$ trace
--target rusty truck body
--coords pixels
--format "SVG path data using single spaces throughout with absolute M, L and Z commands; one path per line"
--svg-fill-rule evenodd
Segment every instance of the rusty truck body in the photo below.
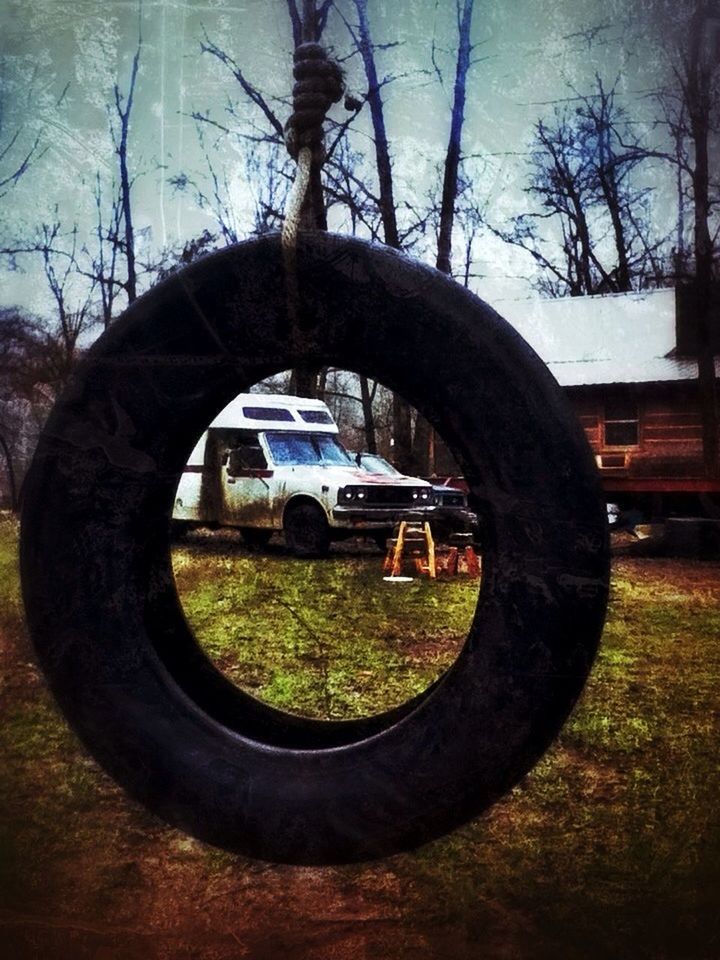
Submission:
M 391 477 L 359 468 L 338 439 L 338 428 L 326 404 L 319 400 L 267 394 L 240 394 L 217 415 L 193 449 L 177 488 L 173 517 L 176 524 L 233 526 L 240 529 L 248 544 L 260 546 L 268 542 L 274 531 L 283 531 L 287 545 L 298 555 L 322 555 L 333 540 L 359 534 L 370 536 L 382 543 L 395 523 L 412 511 L 432 512 L 434 500 L 431 483 L 412 477 Z

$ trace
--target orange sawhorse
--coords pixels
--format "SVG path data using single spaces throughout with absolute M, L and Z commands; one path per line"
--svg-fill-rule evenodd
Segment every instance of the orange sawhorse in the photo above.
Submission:
M 434 579 L 436 574 L 435 546 L 431 531 L 430 524 L 426 521 L 422 522 L 412 521 L 401 521 L 396 529 L 395 535 L 388 543 L 388 549 L 383 566 L 383 573 L 390 573 L 391 577 L 401 576 L 403 559 L 413 559 L 418 573 L 423 573 Z

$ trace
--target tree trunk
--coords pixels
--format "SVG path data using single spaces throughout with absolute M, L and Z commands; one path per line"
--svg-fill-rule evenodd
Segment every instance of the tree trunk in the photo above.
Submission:
M 591 247 L 590 234 L 584 210 L 580 198 L 574 198 L 577 234 L 580 247 L 579 253 L 578 268 L 584 294 L 591 295 L 595 293 L 591 264 Z
M 324 366 L 320 369 L 318 376 L 316 394 L 317 398 L 324 401 L 327 387 L 328 366 Z
M 11 453 L 8 445 L 3 435 L 0 433 L 0 443 L 6 464 L 10 497 L 10 508 L 14 513 L 17 509 L 17 490 L 15 474 Z
M 124 248 L 127 267 L 127 278 L 125 286 L 127 294 L 128 303 L 132 303 L 137 297 L 137 283 L 135 262 L 134 235 L 130 197 L 131 188 L 127 166 L 126 145 L 125 139 L 123 139 L 123 147 L 120 156 L 120 170 L 122 203 L 125 239 L 125 244 Z
M 383 227 L 384 242 L 391 247 L 400 248 L 393 188 L 392 168 L 384 118 L 384 110 L 377 73 L 367 12 L 367 0 L 354 0 L 359 20 L 359 50 L 363 61 L 368 87 L 368 100 L 373 128 L 379 189 L 379 210 Z M 412 463 L 412 438 L 411 413 L 409 405 L 403 397 L 393 393 L 393 457 L 398 468 L 403 472 L 410 470 Z
M 127 278 L 125 287 L 129 304 L 137 298 L 137 284 L 134 239 L 131 200 L 132 181 L 129 173 L 127 159 L 129 128 L 142 43 L 139 38 L 132 66 L 127 98 L 123 109 L 119 86 L 115 85 L 115 103 L 120 125 L 120 138 L 116 148 L 119 162 L 120 182 L 120 195 L 124 227 L 124 251 L 127 267 Z
M 466 97 L 466 81 L 471 55 L 470 33 L 473 7 L 473 0 L 463 0 L 462 14 L 459 18 L 458 54 L 457 59 L 450 133 L 445 160 L 436 267 L 446 274 L 451 275 L 452 237 L 458 180 L 458 173 L 461 151 L 461 143 Z
M 600 103 L 599 108 L 600 112 L 599 116 L 592 110 L 590 114 L 594 121 L 598 140 L 598 177 L 603 198 L 611 220 L 618 262 L 615 286 L 618 292 L 627 292 L 632 289 L 625 229 L 621 213 L 617 173 L 611 143 L 612 92 L 608 95 L 598 79 Z
M 445 161 L 436 264 L 437 269 L 449 275 L 452 273 L 452 237 L 457 196 L 459 167 L 466 98 L 466 82 L 471 52 L 470 34 L 474 0 L 463 0 L 462 11 L 458 18 L 458 49 L 450 132 Z M 433 429 L 425 418 L 419 415 L 416 420 L 413 447 L 414 469 L 422 476 L 429 476 L 434 468 L 432 452 L 434 447 Z
M 359 45 L 368 84 L 368 100 L 372 120 L 379 187 L 380 213 L 383 226 L 384 240 L 387 245 L 396 248 L 400 247 L 393 190 L 393 180 L 384 115 L 384 109 L 378 79 L 367 13 L 367 0 L 354 0 L 359 19 Z
M 317 384 L 319 368 L 315 367 L 310 368 L 306 367 L 293 369 L 291 377 L 289 392 L 291 395 L 313 399 L 317 399 Z
M 404 398 L 397 394 L 393 393 L 392 421 L 393 427 L 393 453 L 392 458 L 396 467 L 401 473 L 412 474 L 414 467 L 412 452 L 412 427 L 410 406 Z
M 601 187 L 612 225 L 618 262 L 616 287 L 618 292 L 628 292 L 632 290 L 625 231 L 620 210 L 620 206 L 614 174 L 601 169 L 600 174 Z
M 718 411 L 711 315 L 713 248 L 708 221 L 710 204 L 709 199 L 709 155 L 708 142 L 711 118 L 711 65 L 702 63 L 702 45 L 704 20 L 709 8 L 705 3 L 699 3 L 692 18 L 688 67 L 687 96 L 695 161 L 693 174 L 694 229 L 697 342 L 698 383 L 702 423 L 704 468 L 708 477 L 717 477 L 719 472 L 718 451 Z
M 367 377 L 360 375 L 359 377 L 365 433 L 365 447 L 367 452 L 373 454 L 377 453 L 376 435 L 373 409 L 371 396 Z

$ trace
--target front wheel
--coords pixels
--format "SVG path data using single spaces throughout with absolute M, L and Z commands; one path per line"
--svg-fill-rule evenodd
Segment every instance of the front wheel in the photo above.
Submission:
M 297 557 L 321 557 L 328 554 L 330 543 L 330 529 L 324 511 L 318 506 L 311 503 L 304 502 L 290 507 L 286 511 L 283 525 L 286 544 Z
M 274 531 L 262 528 L 241 528 L 241 534 L 244 542 L 249 549 L 259 550 L 265 548 L 268 544 Z

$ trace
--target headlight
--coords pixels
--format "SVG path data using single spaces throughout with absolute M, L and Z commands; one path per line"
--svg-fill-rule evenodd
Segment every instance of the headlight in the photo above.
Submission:
M 339 491 L 338 498 L 338 502 L 347 502 L 357 500 L 362 500 L 366 498 L 366 492 L 364 488 L 356 486 L 348 486 L 343 488 Z

